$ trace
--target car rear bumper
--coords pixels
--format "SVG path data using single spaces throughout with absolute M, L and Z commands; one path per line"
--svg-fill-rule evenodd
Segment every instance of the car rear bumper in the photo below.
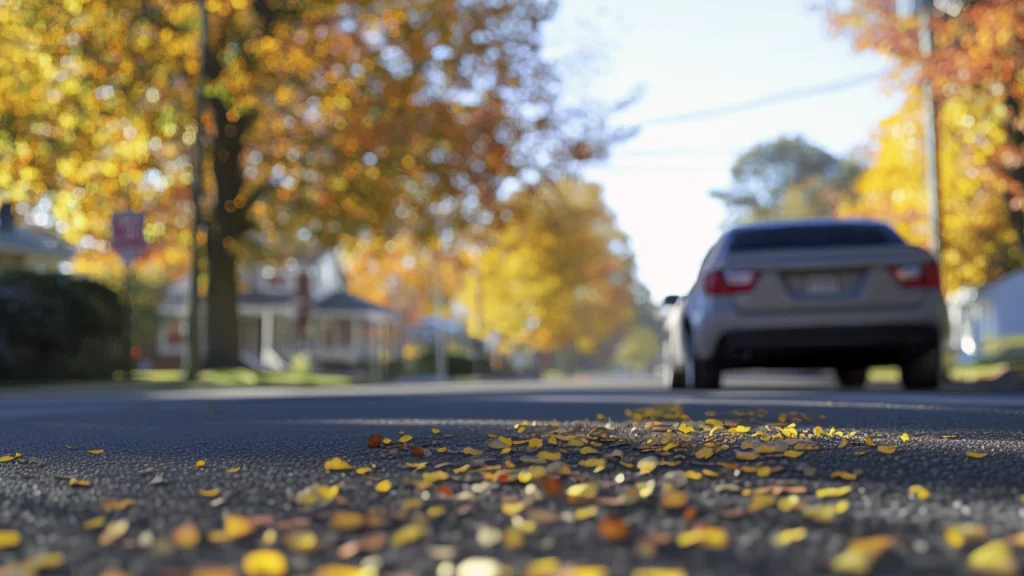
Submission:
M 898 364 L 916 353 L 923 353 L 939 344 L 941 335 L 938 329 L 932 326 L 880 326 L 872 326 L 750 330 L 728 333 L 720 338 L 714 358 L 720 368 L 763 367 L 798 367 L 861 366 L 883 364 Z

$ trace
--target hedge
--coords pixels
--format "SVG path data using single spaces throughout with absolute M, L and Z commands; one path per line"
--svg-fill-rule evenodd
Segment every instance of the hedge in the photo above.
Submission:
M 60 275 L 39 275 L 22 272 L 0 274 L 0 380 L 21 382 L 30 381 L 94 379 L 108 379 L 125 365 L 129 344 L 126 335 L 126 320 L 123 306 L 117 294 L 106 287 L 91 281 Z

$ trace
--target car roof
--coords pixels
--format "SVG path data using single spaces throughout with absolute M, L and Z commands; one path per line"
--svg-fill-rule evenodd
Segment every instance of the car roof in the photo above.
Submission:
M 729 229 L 730 232 L 737 231 L 746 231 L 769 230 L 798 227 L 811 226 L 878 226 L 889 227 L 884 223 L 876 220 L 857 218 L 844 219 L 821 217 L 817 218 L 762 221 L 737 225 Z

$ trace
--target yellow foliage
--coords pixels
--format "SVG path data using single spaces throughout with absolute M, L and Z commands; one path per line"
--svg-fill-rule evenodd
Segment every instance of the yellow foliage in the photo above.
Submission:
M 998 144 L 1006 138 L 1001 108 L 990 95 L 972 91 L 962 91 L 947 100 L 938 115 L 939 167 L 943 234 L 942 281 L 944 290 L 950 291 L 962 286 L 979 286 L 1022 263 L 1022 254 L 1007 215 L 1003 182 L 990 166 Z M 887 221 L 910 243 L 928 248 L 930 226 L 929 205 L 924 183 L 920 97 L 912 93 L 898 113 L 882 122 L 877 132 L 874 159 L 857 183 L 855 200 L 841 204 L 837 211 L 840 216 L 861 216 Z
M 625 249 L 625 237 L 615 226 L 613 217 L 601 198 L 599 186 L 576 181 L 565 181 L 536 191 L 516 193 L 509 202 L 515 217 L 496 233 L 493 244 L 480 255 L 476 264 L 480 280 L 465 282 L 459 299 L 470 312 L 470 318 L 476 318 L 478 307 L 482 308 L 482 326 L 470 321 L 470 334 L 478 338 L 493 331 L 500 335 L 506 348 L 525 345 L 544 353 L 571 346 L 584 353 L 592 352 L 598 344 L 632 320 L 631 285 L 632 261 Z

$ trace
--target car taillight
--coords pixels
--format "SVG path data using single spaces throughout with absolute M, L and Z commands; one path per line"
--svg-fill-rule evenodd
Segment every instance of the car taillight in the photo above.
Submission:
M 928 262 L 924 264 L 916 264 L 902 265 L 890 267 L 890 271 L 894 278 L 902 285 L 906 287 L 939 287 L 939 272 L 935 262 Z
M 748 270 L 714 270 L 705 279 L 705 292 L 718 295 L 728 294 L 748 291 L 752 289 L 757 281 L 758 275 L 756 271 Z

